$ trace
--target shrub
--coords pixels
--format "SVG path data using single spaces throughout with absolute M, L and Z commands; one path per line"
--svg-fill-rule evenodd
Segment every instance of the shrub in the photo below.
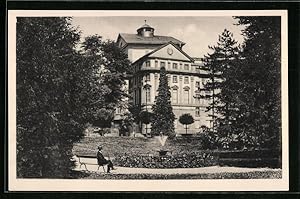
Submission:
M 116 157 L 114 163 L 119 166 L 127 167 L 140 168 L 195 168 L 209 166 L 217 165 L 218 161 L 218 157 L 209 153 L 195 154 L 197 153 L 185 154 L 187 153 L 183 154 L 177 155 L 158 156 L 136 155 L 128 155 L 126 154 L 122 156 Z
M 204 132 L 200 134 L 199 135 L 200 140 L 202 148 L 203 149 L 217 149 L 219 147 L 218 138 L 216 134 L 212 132 L 207 131 L 205 132 Z

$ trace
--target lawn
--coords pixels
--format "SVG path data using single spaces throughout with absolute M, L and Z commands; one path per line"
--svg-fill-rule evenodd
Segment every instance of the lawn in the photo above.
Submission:
M 119 156 L 126 154 L 138 155 L 156 155 L 158 154 L 157 150 L 161 149 L 161 146 L 159 142 L 156 138 L 146 138 L 140 137 L 136 138 L 130 137 L 86 137 L 74 145 L 73 151 L 75 154 L 88 155 L 96 155 L 97 151 L 97 146 L 103 146 L 103 155 L 112 157 Z M 174 155 L 194 152 L 195 153 L 199 152 L 203 152 L 199 138 L 194 137 L 190 139 L 185 138 L 175 139 L 174 140 L 168 139 L 165 144 L 164 148 Z

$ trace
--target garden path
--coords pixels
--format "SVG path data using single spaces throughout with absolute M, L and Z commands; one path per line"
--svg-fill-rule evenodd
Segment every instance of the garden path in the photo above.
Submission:
M 282 169 L 261 168 L 252 168 L 234 167 L 230 167 L 224 166 L 226 167 L 215 166 L 196 168 L 178 168 L 162 169 L 142 168 L 138 168 L 120 167 L 116 166 L 117 167 L 114 167 L 118 170 L 114 170 L 110 171 L 113 173 L 120 174 L 191 174 L 212 173 L 224 173 L 222 172 L 231 173 L 242 173 L 246 172 L 263 171 L 279 171 Z M 89 171 L 102 172 L 103 172 L 103 168 L 99 168 L 99 171 L 97 171 L 98 165 L 91 165 L 87 164 L 87 168 Z M 85 167 L 83 166 L 80 167 L 79 163 L 77 161 L 76 168 L 73 170 L 85 170 Z M 91 159 L 85 158 L 85 162 L 90 162 L 95 164 L 96 163 L 96 159 Z M 105 170 L 107 169 L 105 166 Z

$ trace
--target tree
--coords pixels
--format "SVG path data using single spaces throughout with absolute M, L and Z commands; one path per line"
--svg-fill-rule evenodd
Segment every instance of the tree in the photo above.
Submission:
M 281 100 L 280 93 L 281 77 L 280 73 L 281 67 L 281 22 L 280 17 L 237 17 L 239 25 L 246 26 L 242 33 L 246 37 L 242 54 L 243 59 L 239 60 L 240 66 L 235 73 L 237 73 L 235 85 L 232 89 L 236 93 L 235 100 L 238 107 L 239 113 L 233 125 L 234 129 L 239 133 L 239 138 L 247 147 L 264 148 L 275 148 L 280 146 L 281 122 Z
M 209 94 L 202 95 L 202 98 L 209 99 L 209 106 L 207 107 L 207 111 L 211 111 L 211 115 L 213 124 L 212 131 L 213 132 L 218 134 L 225 139 L 232 133 L 230 124 L 234 119 L 236 109 L 233 98 L 234 98 L 235 94 L 232 90 L 232 86 L 234 86 L 236 73 L 234 71 L 238 67 L 236 63 L 239 58 L 239 48 L 236 41 L 233 38 L 233 34 L 229 31 L 225 29 L 220 36 L 216 46 L 208 46 L 213 52 L 205 56 L 202 60 L 204 64 L 203 70 L 207 71 L 209 76 L 209 80 L 203 85 L 205 87 L 201 90 Z
M 83 45 L 83 51 L 75 50 L 80 41 L 80 32 L 71 26 L 71 18 L 51 17 L 25 17 L 17 19 L 17 177 L 33 177 L 62 178 L 69 177 L 70 171 L 75 162 L 71 161 L 73 144 L 81 139 L 87 123 L 103 119 L 109 120 L 121 98 L 125 95 L 122 88 L 127 68 L 129 62 L 112 41 L 104 42 L 94 37 Z M 100 43 L 102 48 L 96 48 Z
M 130 72 L 130 63 L 128 59 L 126 54 L 119 49 L 115 42 L 111 41 L 102 41 L 102 37 L 97 35 L 93 35 L 85 38 L 85 40 L 82 45 L 82 53 L 85 58 L 85 63 L 94 68 L 95 70 L 95 76 L 96 85 L 94 86 L 98 90 L 92 90 L 93 95 L 90 100 L 92 104 L 98 104 L 97 108 L 93 109 L 92 120 L 93 124 L 101 128 L 109 128 L 114 117 L 114 113 L 117 107 L 120 108 L 127 108 L 127 103 L 122 100 L 128 96 L 124 87 L 126 83 L 125 81 L 126 77 Z M 101 89 L 101 92 L 95 93 L 93 92 Z
M 193 123 L 194 123 L 194 117 L 193 119 L 192 115 L 188 114 L 184 114 L 179 117 L 179 122 L 184 125 L 186 126 L 186 135 L 187 133 L 187 126 Z
M 123 116 L 121 127 L 121 130 L 119 131 L 123 132 L 123 135 L 129 136 L 129 133 L 132 132 L 134 125 L 134 118 L 132 114 L 130 113 L 132 112 L 127 111 L 129 112 L 126 112 Z
M 89 108 L 85 106 L 85 100 L 88 99 L 88 94 L 91 70 L 83 67 L 81 55 L 74 49 L 80 38 L 79 32 L 71 26 L 69 18 L 49 17 L 21 17 L 17 19 L 17 76 L 17 177 L 67 177 L 73 164 L 70 160 L 72 156 L 72 152 L 73 143 L 79 141 L 83 135 L 83 131 L 88 120 L 86 116 Z
M 170 98 L 171 98 L 170 88 L 168 84 L 168 79 L 166 75 L 166 70 L 163 66 L 160 70 L 160 76 L 159 81 L 158 94 L 155 98 L 155 103 L 152 107 L 153 116 L 152 119 L 151 134 L 154 135 L 160 135 L 160 132 L 172 138 L 175 137 L 174 123 L 175 117 L 171 104 Z

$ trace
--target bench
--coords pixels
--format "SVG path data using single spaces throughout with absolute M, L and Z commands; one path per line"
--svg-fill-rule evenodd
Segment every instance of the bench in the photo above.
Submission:
M 87 163 L 89 165 L 98 165 L 98 169 L 96 170 L 99 170 L 100 166 L 102 166 L 104 173 L 105 171 L 105 167 L 103 167 L 107 164 L 99 165 L 97 163 L 93 163 L 85 162 L 81 159 L 84 158 L 89 158 L 93 159 L 92 158 L 97 160 L 97 156 L 87 155 L 79 155 L 77 154 L 75 155 L 78 159 L 78 161 L 80 165 L 80 169 L 82 165 L 84 165 L 86 170 L 88 171 L 87 166 L 86 167 Z

